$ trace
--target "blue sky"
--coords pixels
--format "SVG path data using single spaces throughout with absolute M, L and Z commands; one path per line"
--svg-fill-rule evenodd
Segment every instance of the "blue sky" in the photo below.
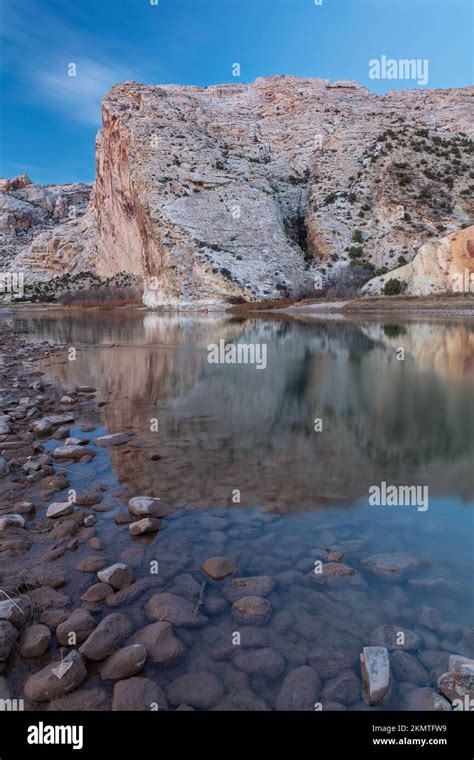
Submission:
M 381 57 L 429 59 L 429 88 L 461 87 L 472 84 L 472 0 L 323 0 L 320 6 L 313 0 L 157 0 L 102 0 L 0 0 L 1 63 L 0 68 L 0 111 L 1 127 L 0 176 L 12 176 L 26 170 L 33 181 L 47 183 L 94 180 L 94 139 L 100 124 L 100 99 L 116 82 L 133 79 L 142 82 L 205 85 L 228 82 L 252 82 L 256 77 L 280 74 L 355 80 L 377 92 L 417 85 L 401 81 L 370 80 L 368 60 Z M 241 67 L 241 79 L 232 78 L 232 64 L 238 62 Z M 76 63 L 77 77 L 67 76 L 69 63 Z

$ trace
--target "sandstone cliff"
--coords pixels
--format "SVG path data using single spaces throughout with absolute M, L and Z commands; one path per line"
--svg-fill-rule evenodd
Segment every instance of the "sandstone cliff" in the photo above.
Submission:
M 385 284 L 391 279 L 399 280 L 405 293 L 412 296 L 428 295 L 451 292 L 456 293 L 474 293 L 474 225 L 445 237 L 438 241 L 425 243 L 419 250 L 414 258 L 410 263 L 371 280 L 364 286 L 363 293 L 370 295 L 377 295 L 384 292 Z
M 27 175 L 23 174 L 11 179 L 0 179 L 0 268 L 8 267 L 12 259 L 36 241 L 37 236 L 47 231 L 52 231 L 68 219 L 72 223 L 83 215 L 86 209 L 92 188 L 90 184 L 77 183 L 59 186 L 46 186 L 32 183 Z M 49 261 L 41 261 L 47 274 L 49 269 Z
M 103 100 L 103 125 L 96 142 L 97 181 L 85 215 L 44 234 L 23 251 L 17 262 L 35 279 L 82 266 L 106 277 L 124 271 L 145 277 L 145 303 L 150 306 L 223 304 L 236 297 L 257 300 L 285 295 L 315 296 L 320 286 L 358 268 L 376 276 L 414 258 L 417 249 L 428 241 L 457 231 L 472 222 L 471 111 L 474 89 L 396 92 L 379 97 L 354 83 L 282 76 L 256 80 L 252 85 L 233 84 L 206 88 L 136 84 L 131 82 L 115 86 Z

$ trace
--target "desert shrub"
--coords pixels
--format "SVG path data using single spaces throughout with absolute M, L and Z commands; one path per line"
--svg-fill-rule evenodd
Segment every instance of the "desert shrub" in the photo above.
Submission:
M 349 249 L 349 256 L 351 259 L 362 258 L 363 254 L 363 250 L 361 246 L 351 246 Z
M 383 291 L 384 295 L 389 296 L 398 295 L 402 293 L 402 284 L 400 280 L 396 278 L 392 278 L 387 281 L 384 286 Z
M 64 305 L 69 306 L 79 306 L 90 307 L 94 306 L 105 307 L 109 307 L 131 305 L 142 305 L 142 291 L 136 287 L 102 287 L 97 287 L 78 290 L 64 293 L 58 297 L 58 301 Z

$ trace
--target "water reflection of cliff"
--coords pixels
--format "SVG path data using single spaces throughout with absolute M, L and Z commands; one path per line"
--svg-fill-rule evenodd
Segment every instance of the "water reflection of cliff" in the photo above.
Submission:
M 157 492 L 177 503 L 224 503 L 238 487 L 244 504 L 263 503 L 284 508 L 349 501 L 366 496 L 369 485 L 380 481 L 430 484 L 433 493 L 450 493 L 472 500 L 474 485 L 471 473 L 474 445 L 473 373 L 474 332 L 466 326 L 418 323 L 387 327 L 373 323 L 358 325 L 348 322 L 297 323 L 287 320 L 229 319 L 218 316 L 180 316 L 136 315 L 116 320 L 91 314 L 62 321 L 51 319 L 24 324 L 41 339 L 55 339 L 70 345 L 114 343 L 112 348 L 80 350 L 78 361 L 54 367 L 55 377 L 65 384 L 93 384 L 108 402 L 100 411 L 110 432 L 132 427 L 143 447 L 111 453 L 113 466 L 122 482 L 128 482 L 135 492 Z M 244 365 L 214 365 L 207 362 L 207 345 L 222 338 L 228 342 L 267 342 L 268 366 L 264 372 Z M 405 362 L 397 361 L 396 350 L 400 345 L 406 349 Z M 159 418 L 159 433 L 150 432 L 150 418 Z M 323 419 L 323 432 L 313 432 L 314 418 Z M 149 461 L 152 452 L 161 455 L 160 461 Z

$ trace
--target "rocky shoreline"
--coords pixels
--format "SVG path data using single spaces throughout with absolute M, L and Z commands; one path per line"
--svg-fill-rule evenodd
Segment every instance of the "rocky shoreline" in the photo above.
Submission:
M 100 419 L 100 407 L 108 402 L 89 386 L 61 389 L 45 380 L 37 361 L 67 359 L 68 345 L 30 342 L 27 336 L 5 324 L 0 327 L 2 380 L 0 406 L 0 700 L 23 699 L 25 710 L 348 710 L 372 709 L 435 710 L 469 709 L 459 705 L 474 698 L 474 632 L 445 618 L 435 606 L 437 598 L 460 593 L 452 580 L 420 578 L 421 562 L 400 553 L 366 553 L 360 525 L 346 532 L 329 527 L 315 537 L 285 537 L 281 515 L 257 511 L 217 509 L 201 513 L 170 506 L 155 494 L 134 494 L 107 478 L 106 451 L 112 447 L 124 452 L 140 444 L 131 430 L 104 432 Z M 254 560 L 249 564 L 225 549 L 233 540 L 252 545 Z M 384 583 L 383 606 L 376 606 L 370 594 L 374 582 Z M 408 591 L 415 591 L 432 601 L 410 606 Z

